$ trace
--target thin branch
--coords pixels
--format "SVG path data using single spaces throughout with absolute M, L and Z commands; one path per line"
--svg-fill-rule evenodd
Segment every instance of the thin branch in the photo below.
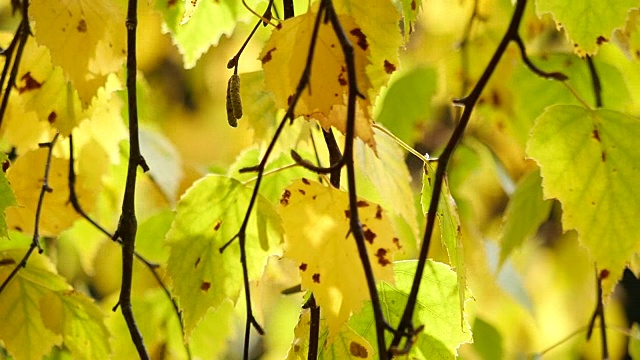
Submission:
M 266 10 L 263 16 L 258 16 L 261 18 L 254 27 L 243 44 L 235 55 L 231 58 L 227 64 L 227 69 L 236 68 L 237 73 L 237 68 L 240 57 L 251 39 L 261 24 L 265 23 L 264 22 L 263 18 L 270 17 L 272 5 L 274 0 L 270 0 Z
M 518 46 L 520 51 L 521 57 L 526 66 L 533 72 L 537 75 L 544 78 L 549 79 L 553 79 L 559 81 L 565 81 L 569 79 L 568 76 L 560 72 L 546 72 L 537 67 L 535 64 L 533 64 L 527 55 L 525 45 L 520 35 L 518 33 L 513 40 Z
M 285 20 L 290 18 L 294 16 L 294 4 L 293 0 L 283 0 L 284 16 Z
M 465 27 L 462 38 L 458 45 L 460 49 L 461 57 L 462 81 L 462 94 L 466 93 L 470 82 L 469 77 L 469 49 L 468 45 L 473 25 L 479 17 L 478 10 L 478 4 L 479 0 L 473 0 L 473 7 L 472 12 Z
M 600 78 L 598 74 L 592 57 L 587 55 L 586 60 L 588 65 L 592 80 L 592 85 L 594 93 L 596 108 L 600 108 L 603 106 L 602 95 L 602 88 Z
M 455 104 L 464 106 L 464 110 L 458 123 L 438 160 L 434 182 L 433 191 L 428 210 L 426 228 L 421 247 L 417 266 L 411 290 L 399 324 L 388 350 L 389 357 L 393 356 L 394 352 L 402 349 L 399 345 L 403 338 L 410 342 L 413 328 L 413 316 L 417 301 L 417 297 L 428 254 L 429 248 L 433 233 L 440 196 L 448 164 L 456 148 L 462 137 L 471 117 L 472 112 L 483 91 L 496 68 L 509 43 L 516 40 L 519 36 L 518 31 L 526 5 L 526 0 L 518 0 L 508 28 L 482 75 L 468 96 L 454 101 Z
M 308 308 L 310 312 L 310 319 L 309 344 L 307 356 L 307 360 L 316 360 L 318 357 L 319 342 L 320 314 L 320 307 L 316 303 L 316 302 L 314 297 L 312 293 L 307 302 L 303 305 L 303 309 Z
M 126 21 L 127 35 L 127 77 L 126 81 L 128 101 L 129 131 L 129 142 L 130 146 L 126 182 L 122 206 L 122 211 L 116 232 L 113 234 L 113 238 L 122 240 L 122 279 L 119 303 L 124 318 L 126 322 L 133 342 L 141 359 L 149 359 L 149 355 L 145 347 L 143 339 L 135 320 L 131 303 L 131 294 L 133 267 L 133 261 L 135 250 L 135 241 L 137 229 L 137 221 L 135 213 L 135 196 L 137 168 L 141 167 L 147 172 L 148 167 L 140 152 L 138 124 L 138 115 L 136 89 L 137 64 L 136 49 L 137 10 L 137 0 L 128 0 L 128 8 Z
M 75 159 L 73 141 L 73 135 L 69 135 L 69 151 L 70 155 L 69 164 L 68 182 L 69 192 L 69 201 L 77 213 L 110 239 L 114 238 L 113 234 L 112 234 L 88 215 L 82 207 L 77 196 L 76 189 L 76 175 L 74 167 Z M 159 265 L 147 259 L 136 251 L 133 255 L 148 268 L 157 282 L 164 292 L 169 300 L 172 304 L 175 313 L 179 321 L 182 335 L 185 336 L 184 323 L 182 315 L 176 302 L 169 290 L 162 280 L 158 271 Z M 190 347 L 185 343 L 185 348 L 189 359 L 191 359 Z M 113 240 L 121 246 L 123 245 L 122 240 L 118 238 Z
M 48 184 L 52 158 L 53 147 L 59 135 L 57 132 L 51 142 L 39 144 L 42 147 L 46 147 L 48 151 L 44 172 L 43 181 L 36 209 L 34 227 L 34 231 L 31 245 L 20 262 L 16 266 L 0 286 L 0 294 L 17 274 L 20 269 L 25 267 L 29 258 L 35 249 L 38 248 L 40 254 L 43 252 L 39 240 L 40 236 L 39 234 L 40 220 L 45 194 L 53 191 Z
M 8 104 L 8 102 L 11 91 L 15 85 L 24 48 L 31 32 L 28 13 L 29 5 L 29 0 L 22 0 L 22 19 L 14 37 L 10 45 L 3 53 L 5 57 L 5 63 L 0 81 L 0 91 L 4 87 L 5 91 L 0 108 L 0 127 L 1 127 Z M 11 72 L 5 88 L 6 75 L 11 63 Z M 17 43 L 17 50 L 12 64 L 11 59 Z
M 330 164 L 333 166 L 341 163 L 343 158 L 341 152 L 337 143 L 335 137 L 331 128 L 327 130 L 322 129 L 323 136 L 329 152 Z M 338 167 L 330 172 L 330 182 L 334 188 L 340 188 L 340 181 L 341 169 L 342 168 Z
M 602 280 L 609 276 L 608 270 L 603 270 L 599 273 L 596 266 L 595 272 L 596 288 L 596 306 L 587 328 L 586 340 L 589 341 L 592 334 L 596 319 L 600 318 L 601 345 L 602 347 L 602 359 L 609 359 L 609 355 L 606 332 L 606 325 L 604 307 L 604 301 L 602 285 Z
M 311 67 L 315 51 L 321 18 L 324 11 L 322 6 L 321 6 L 314 23 L 307 60 L 294 94 L 287 110 L 275 132 L 259 164 L 253 167 L 241 170 L 241 172 L 253 171 L 257 172 L 257 178 L 247 210 L 242 224 L 237 234 L 219 249 L 221 253 L 237 239 L 239 243 L 240 251 L 240 260 L 242 264 L 247 316 L 245 324 L 245 329 L 243 353 L 243 359 L 248 359 L 249 352 L 250 330 L 252 325 L 259 334 L 265 333 L 253 315 L 247 267 L 245 241 L 246 243 L 246 231 L 251 214 L 257 200 L 259 190 L 265 170 L 267 162 L 274 148 L 277 141 L 283 130 L 287 120 L 293 121 L 295 117 L 294 113 L 295 107 L 303 91 L 308 85 L 311 72 Z

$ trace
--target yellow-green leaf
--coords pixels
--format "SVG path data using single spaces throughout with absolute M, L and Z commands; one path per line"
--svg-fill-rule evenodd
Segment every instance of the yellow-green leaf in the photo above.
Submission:
M 238 238 L 222 254 L 219 249 L 239 232 L 253 190 L 232 178 L 214 175 L 209 175 L 196 182 L 178 202 L 176 216 L 167 237 L 167 242 L 171 249 L 166 271 L 172 279 L 172 286 L 183 312 L 187 339 L 199 320 L 205 315 L 209 308 L 217 308 L 225 299 L 236 300 L 242 288 L 242 273 Z M 247 262 L 250 280 L 259 278 L 269 255 L 278 253 L 282 235 L 280 222 L 273 206 L 260 195 L 246 230 L 246 240 Z
M 576 229 L 581 242 L 586 246 L 600 269 L 607 269 L 613 274 L 621 274 L 625 265 L 640 248 L 640 222 L 635 220 L 640 211 L 640 196 L 634 183 L 640 178 L 640 150 L 637 145 L 637 140 L 640 136 L 640 120 L 622 113 L 604 109 L 592 110 L 570 105 L 560 105 L 551 107 L 537 119 L 526 151 L 541 167 L 544 198 L 556 198 L 561 202 L 563 211 L 562 220 L 564 230 Z M 611 291 L 617 278 L 611 276 L 602 283 L 606 293 Z

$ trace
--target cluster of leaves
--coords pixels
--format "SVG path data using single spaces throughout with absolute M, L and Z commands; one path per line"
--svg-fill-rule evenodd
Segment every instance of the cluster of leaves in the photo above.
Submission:
M 402 0 L 264 1 L 158 0 L 139 3 L 138 88 L 141 151 L 151 170 L 138 178 L 136 210 L 140 224 L 137 232 L 132 307 L 148 353 L 157 358 L 223 358 L 256 355 L 302 359 L 313 353 L 320 358 L 373 358 L 399 354 L 421 359 L 451 359 L 459 355 L 489 359 L 535 352 L 579 327 L 586 329 L 594 304 L 604 330 L 604 302 L 628 266 L 638 274 L 640 197 L 633 187 L 640 174 L 640 150 L 633 144 L 640 135 L 640 7 L 637 1 L 560 0 L 512 1 L 467 0 L 459 4 Z M 117 303 L 121 272 L 119 244 L 111 240 L 118 223 L 127 172 L 129 98 L 125 89 L 127 46 L 127 3 L 123 0 L 23 0 L 1 5 L 2 79 L 0 206 L 0 355 L 18 359 L 130 357 L 134 347 L 126 329 L 132 325 L 110 311 Z M 225 86 L 232 73 L 223 66 L 228 63 L 239 76 L 238 129 L 229 129 L 224 118 Z M 329 138 L 336 129 L 345 168 L 328 179 L 320 168 L 335 164 Z M 639 356 L 638 326 L 631 329 L 628 351 Z M 583 309 L 568 317 L 558 326 L 558 309 Z M 404 161 L 407 149 L 421 159 L 419 166 Z M 566 351 L 589 353 L 582 340 Z M 628 346 L 613 342 L 612 357 Z M 434 158 L 417 153 L 411 146 L 430 151 Z M 600 274 L 594 291 L 593 263 Z M 379 311 L 393 330 L 382 328 Z M 258 22 L 252 33 L 245 23 Z M 535 322 L 551 324 L 535 330 Z M 546 308 L 550 298 L 556 312 Z M 296 16 L 286 16 L 292 5 Z

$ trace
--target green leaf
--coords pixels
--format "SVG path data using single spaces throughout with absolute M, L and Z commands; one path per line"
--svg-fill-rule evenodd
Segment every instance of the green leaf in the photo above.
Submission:
M 405 41 L 408 40 L 408 36 L 416 29 L 413 28 L 418 16 L 422 6 L 422 0 L 400 0 L 402 8 L 403 14 L 403 33 L 405 37 Z
M 464 303 L 466 283 L 466 273 L 464 263 L 464 256 L 462 238 L 461 224 L 456 203 L 450 191 L 447 179 L 445 178 L 441 191 L 437 214 L 437 218 L 440 229 L 441 240 L 448 253 L 450 264 L 455 268 L 459 285 L 458 290 L 460 309 L 460 323 L 464 322 L 463 316 L 464 312 Z M 433 191 L 433 184 L 435 181 L 436 168 L 434 163 L 427 163 L 424 167 L 423 183 L 421 201 L 423 213 L 426 215 L 428 213 Z
M 418 295 L 413 320 L 414 327 L 424 326 L 409 354 L 409 358 L 426 359 L 454 359 L 457 353 L 457 348 L 464 343 L 471 342 L 471 329 L 465 319 L 461 327 L 460 320 L 457 275 L 448 265 L 427 260 Z M 394 263 L 395 285 L 391 285 L 383 281 L 378 286 L 382 307 L 386 320 L 394 326 L 398 324 L 406 303 L 411 287 L 415 273 L 417 261 L 402 261 Z M 367 302 L 360 314 L 355 314 L 349 322 L 349 326 L 371 343 L 376 343 L 375 329 L 371 303 Z M 387 343 L 392 336 L 387 333 Z
M 144 255 L 146 259 L 158 263 L 166 263 L 169 256 L 169 250 L 163 240 L 170 229 L 175 216 L 171 210 L 166 209 L 150 217 L 140 224 L 137 234 L 136 241 L 136 249 L 140 254 Z
M 3 241 L 2 237 L 8 239 L 7 224 L 5 214 L 5 210 L 9 207 L 17 205 L 16 199 L 5 174 L 4 170 L 0 175 L 0 241 Z M 5 165 L 5 164 L 9 165 L 9 161 L 7 156 L 4 152 L 0 152 L 0 164 Z
M 575 44 L 575 51 L 580 55 L 591 55 L 596 53 L 600 44 L 611 39 L 613 30 L 624 25 L 630 9 L 639 7 L 638 0 L 619 0 L 615 1 L 585 0 L 568 2 L 564 0 L 536 0 L 537 15 L 541 16 L 546 13 L 551 13 L 558 26 L 564 28 L 570 41 Z
M 185 69 L 193 68 L 201 56 L 212 46 L 217 46 L 222 35 L 230 36 L 234 30 L 238 20 L 249 17 L 250 13 L 243 7 L 239 1 L 231 0 L 214 1 L 200 0 L 176 0 L 174 1 L 156 1 L 156 7 L 161 13 L 164 21 L 163 30 L 171 35 L 174 43 L 182 55 Z M 247 1 L 254 10 L 258 1 Z M 185 13 L 187 4 L 189 12 Z
M 403 74 L 391 84 L 384 98 L 379 115 L 377 117 L 377 121 L 388 129 L 395 135 L 408 144 L 413 144 L 417 139 L 418 133 L 416 128 L 421 121 L 428 120 L 432 114 L 431 99 L 436 93 L 437 74 L 435 69 L 427 67 L 418 67 Z
M 26 267 L 21 269 L 0 294 L 0 340 L 8 352 L 18 359 L 40 359 L 49 352 L 53 346 L 62 344 L 62 336 L 48 329 L 41 316 L 42 309 L 40 304 L 45 295 L 58 291 L 64 291 L 70 288 L 61 277 L 56 274 L 54 266 L 43 255 L 33 254 L 27 263 Z M 0 284 L 6 279 L 25 254 L 25 250 L 9 250 L 0 253 Z
M 40 306 L 45 326 L 54 333 L 62 335 L 65 347 L 69 349 L 74 359 L 101 359 L 108 358 L 110 354 L 109 333 L 103 321 L 104 315 L 101 309 L 93 303 L 93 301 L 84 295 L 71 290 L 49 292 L 40 299 Z
M 240 92 L 243 103 L 243 114 L 242 121 L 247 120 L 254 132 L 255 139 L 269 139 L 276 125 L 276 115 L 275 100 L 272 93 L 266 89 L 264 79 L 264 71 L 256 71 L 249 73 L 244 73 L 240 74 Z
M 219 249 L 237 234 L 244 218 L 252 190 L 235 179 L 214 175 L 209 175 L 197 181 L 178 202 L 176 217 L 167 236 L 167 242 L 171 249 L 167 267 L 167 271 L 173 282 L 173 289 L 183 311 L 187 339 L 197 323 L 211 307 L 216 308 L 226 299 L 236 300 L 242 288 L 242 271 L 238 238 L 222 254 Z M 282 236 L 280 221 L 272 205 L 260 195 L 246 230 L 247 263 L 250 279 L 257 279 L 262 273 L 268 255 L 279 253 Z
M 545 198 L 556 198 L 561 202 L 563 210 L 562 221 L 564 230 L 575 229 L 581 241 L 587 248 L 600 269 L 607 269 L 613 274 L 621 274 L 625 265 L 640 248 L 637 237 L 640 232 L 640 223 L 634 220 L 640 212 L 640 196 L 634 183 L 640 178 L 640 151 L 637 146 L 637 140 L 640 136 L 640 123 L 637 119 L 621 113 L 605 109 L 591 110 L 576 106 L 559 105 L 551 107 L 537 119 L 528 147 L 527 152 L 541 167 Z M 616 279 L 609 277 L 603 284 L 606 293 L 610 292 Z
M 480 318 L 476 318 L 473 324 L 473 329 L 472 329 L 474 341 L 474 348 L 480 357 L 480 358 L 485 360 L 502 359 L 504 358 L 503 340 L 502 336 L 494 326 Z
M 500 252 L 500 266 L 512 252 L 512 251 L 519 247 L 528 237 L 533 235 L 540 225 L 548 218 L 553 202 L 549 200 L 543 200 L 542 189 L 542 182 L 540 176 L 540 172 L 536 170 L 531 172 L 523 177 L 520 181 L 508 204 L 504 218 L 504 222 L 501 240 L 502 246 Z

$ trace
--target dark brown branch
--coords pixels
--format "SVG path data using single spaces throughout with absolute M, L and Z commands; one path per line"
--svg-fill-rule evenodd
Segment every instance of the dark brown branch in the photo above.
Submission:
M 283 0 L 284 16 L 284 20 L 288 19 L 292 17 L 294 17 L 294 4 L 293 0 Z
M 568 80 L 568 76 L 560 72 L 546 72 L 540 69 L 534 64 L 531 61 L 528 57 L 526 53 L 526 48 L 524 43 L 522 39 L 518 34 L 513 40 L 518 46 L 520 51 L 521 57 L 526 66 L 533 72 L 537 75 L 544 78 L 549 79 L 553 79 L 559 81 L 564 81 Z
M 128 8 L 126 21 L 127 35 L 127 77 L 126 81 L 128 102 L 129 130 L 129 142 L 130 146 L 126 182 L 122 206 L 122 211 L 116 232 L 112 238 L 122 240 L 122 280 L 119 304 L 124 318 L 126 322 L 133 342 L 141 359 L 149 359 L 149 355 L 145 347 L 143 339 L 135 320 L 131 303 L 131 294 L 133 267 L 133 260 L 135 252 L 135 241 L 137 229 L 137 221 L 135 213 L 135 196 L 137 168 L 142 167 L 145 171 L 149 169 L 140 152 L 138 124 L 138 115 L 136 89 L 137 61 L 136 52 L 137 8 L 137 0 L 128 0 Z
M 250 338 L 250 329 L 252 325 L 258 333 L 263 334 L 264 332 L 254 317 L 252 308 L 247 266 L 246 259 L 246 250 L 245 246 L 246 238 L 246 231 L 251 214 L 257 200 L 259 190 L 267 162 L 274 148 L 277 141 L 283 130 L 287 120 L 293 121 L 295 117 L 294 112 L 296 106 L 303 91 L 308 85 L 310 77 L 312 64 L 319 30 L 320 22 L 323 13 L 322 6 L 315 21 L 308 54 L 306 64 L 288 108 L 273 136 L 260 162 L 257 166 L 252 167 L 241 170 L 241 172 L 253 171 L 257 171 L 257 178 L 247 210 L 242 224 L 237 234 L 219 249 L 221 253 L 237 239 L 239 243 L 245 293 L 247 317 L 245 324 L 245 330 L 243 354 L 243 359 L 248 359 L 248 350 Z
M 113 239 L 115 237 L 111 233 L 98 223 L 85 212 L 80 203 L 76 191 L 76 175 L 74 167 L 75 157 L 73 142 L 73 135 L 69 135 L 69 150 L 70 154 L 68 179 L 69 195 L 69 201 L 77 213 L 105 235 L 112 240 L 122 246 L 123 244 L 121 238 Z M 162 289 L 171 303 L 175 313 L 179 321 L 181 332 L 184 338 L 184 324 L 182 315 L 176 302 L 169 290 L 162 280 L 157 270 L 159 265 L 147 259 L 136 251 L 133 255 L 146 266 L 150 271 L 158 284 Z M 185 348 L 189 359 L 191 358 L 190 350 L 188 344 L 185 344 Z
M 591 56 L 587 56 L 586 59 L 588 65 L 592 80 L 592 86 L 594 91 L 595 103 L 597 108 L 603 107 L 602 94 L 602 88 L 600 78 L 597 72 L 595 65 Z
M 593 313 L 587 328 L 586 340 L 589 341 L 592 334 L 596 319 L 600 317 L 601 346 L 602 344 L 602 359 L 609 359 L 609 355 L 606 332 L 606 325 L 604 307 L 604 301 L 602 285 L 602 280 L 609 276 L 608 270 L 603 270 L 599 273 L 596 267 L 595 273 L 596 285 L 596 307 Z
M 228 69 L 235 68 L 237 73 L 237 68 L 240 57 L 251 39 L 261 24 L 265 24 L 261 18 L 254 27 L 243 44 L 235 55 L 228 61 L 227 66 Z M 269 18 L 271 13 L 271 9 L 273 5 L 274 0 L 270 0 L 266 10 L 262 17 Z
M 22 12 L 22 19 L 13 39 L 9 46 L 2 54 L 5 58 L 5 62 L 0 81 L 0 91 L 4 87 L 5 91 L 0 108 L 0 126 L 1 128 L 11 91 L 15 85 L 20 63 L 25 46 L 29 36 L 31 35 L 28 12 L 29 6 L 29 0 L 22 0 L 22 4 L 21 8 Z M 6 75 L 10 66 L 11 66 L 11 72 L 5 86 Z M 13 57 L 13 63 L 11 60 L 14 50 L 16 50 L 15 57 Z
M 320 307 L 316 303 L 316 302 L 314 297 L 312 293 L 307 302 L 303 305 L 303 309 L 309 309 L 310 313 L 310 318 L 309 345 L 307 355 L 307 360 L 317 360 L 319 352 L 319 344 L 320 312 Z
M 296 163 L 304 168 L 317 173 L 322 174 L 331 174 L 335 172 L 339 173 L 340 169 L 344 166 L 346 162 L 346 158 L 340 155 L 336 162 L 332 162 L 332 165 L 328 167 L 317 166 L 309 161 L 302 158 L 295 150 L 291 150 L 290 153 L 292 158 Z
M 391 357 L 395 351 L 401 350 L 400 343 L 403 338 L 410 342 L 413 331 L 413 315 L 417 301 L 417 297 L 435 225 L 436 216 L 445 175 L 449 161 L 462 137 L 471 117 L 472 112 L 483 91 L 496 68 L 509 43 L 519 38 L 518 29 L 523 16 L 526 5 L 526 0 L 518 0 L 508 28 L 482 75 L 469 95 L 462 99 L 455 100 L 454 103 L 465 107 L 460 120 L 439 158 L 434 181 L 432 194 L 428 211 L 426 228 L 421 247 L 415 276 L 407 302 L 399 324 L 396 330 L 391 344 L 388 349 L 388 355 Z
M 48 183 L 52 159 L 52 155 L 53 147 L 60 133 L 56 133 L 56 134 L 51 142 L 40 144 L 40 146 L 48 148 L 48 153 L 44 171 L 43 182 L 40 193 L 36 209 L 34 227 L 34 231 L 31 245 L 20 262 L 16 266 L 0 286 L 0 294 L 4 290 L 9 283 L 17 274 L 20 269 L 25 267 L 30 256 L 37 247 L 40 253 L 44 252 L 41 247 L 39 239 L 40 237 L 39 232 L 40 220 L 45 194 L 52 191 Z

